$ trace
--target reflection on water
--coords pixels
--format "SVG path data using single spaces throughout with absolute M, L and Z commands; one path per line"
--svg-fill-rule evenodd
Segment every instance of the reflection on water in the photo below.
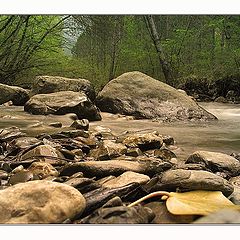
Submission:
M 174 138 L 178 147 L 180 147 L 179 151 L 177 155 L 184 158 L 194 151 L 199 150 L 219 151 L 225 153 L 240 152 L 240 104 L 202 103 L 201 103 L 200 105 L 210 112 L 217 116 L 219 120 L 208 123 L 159 123 L 148 120 L 127 120 L 124 118 L 119 118 L 115 115 L 106 113 L 102 113 L 103 119 L 102 121 L 92 122 L 90 125 L 91 128 L 98 125 L 112 129 L 117 134 L 123 133 L 125 131 L 145 131 L 156 130 L 165 135 L 172 135 Z M 71 124 L 72 120 L 67 117 L 51 115 L 47 116 L 31 115 L 23 111 L 23 107 L 18 107 L 14 106 L 8 107 L 0 106 L 0 128 L 12 126 L 17 126 L 19 127 L 29 134 L 34 135 L 45 131 L 49 132 L 57 130 L 46 126 L 47 124 L 58 121 L 62 122 L 65 127 Z M 27 126 L 41 122 L 43 123 L 43 127 L 28 128 Z

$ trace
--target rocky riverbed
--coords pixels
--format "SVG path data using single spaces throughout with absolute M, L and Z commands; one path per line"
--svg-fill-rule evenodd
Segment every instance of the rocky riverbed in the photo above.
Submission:
M 100 93 L 96 94 L 90 82 L 84 79 L 69 79 L 61 77 L 45 76 L 37 77 L 31 91 L 2 84 L 0 86 L 2 93 L 0 111 L 0 224 L 11 224 L 55 223 L 62 224 L 153 224 L 176 223 L 239 223 L 240 209 L 240 156 L 238 152 L 231 154 L 224 151 L 216 143 L 216 138 L 209 138 L 209 129 L 203 131 L 202 126 L 226 126 L 225 122 L 217 121 L 216 117 L 202 107 L 182 90 L 178 90 L 139 72 L 130 72 L 110 81 Z M 201 146 L 198 141 L 200 132 L 200 139 L 208 139 L 207 145 Z M 201 126 L 198 131 L 192 132 L 191 127 Z M 180 133 L 176 142 L 175 135 L 176 131 Z M 173 131 L 168 131 L 171 124 Z M 12 104 L 25 106 L 11 106 Z
M 77 224 L 131 224 L 194 223 L 208 222 L 227 223 L 239 223 L 239 211 L 229 209 L 222 212 L 217 212 L 204 217 L 197 214 L 175 215 L 168 211 L 165 201 L 155 197 L 142 202 L 132 207 L 127 206 L 133 202 L 149 194 L 157 191 L 180 192 L 205 191 L 214 192 L 219 191 L 235 205 L 240 204 L 240 163 L 238 159 L 226 154 L 216 152 L 198 151 L 191 154 L 185 159 L 181 159 L 173 152 L 176 147 L 173 137 L 153 131 L 143 133 L 139 132 L 126 132 L 120 135 L 113 134 L 112 129 L 96 126 L 89 131 L 88 120 L 74 120 L 68 130 L 59 128 L 53 133 L 44 133 L 34 137 L 28 136 L 16 127 L 4 128 L 0 130 L 0 177 L 1 181 L 0 200 L 0 223 L 54 223 Z

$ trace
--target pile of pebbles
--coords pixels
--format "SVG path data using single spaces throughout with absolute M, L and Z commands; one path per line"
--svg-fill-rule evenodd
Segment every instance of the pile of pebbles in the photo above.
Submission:
M 163 136 L 156 131 L 147 133 L 135 132 L 126 132 L 117 136 L 110 129 L 99 126 L 90 131 L 88 120 L 84 119 L 74 121 L 70 129 L 66 130 L 59 128 L 57 132 L 53 134 L 44 133 L 35 137 L 26 136 L 19 128 L 15 127 L 0 129 L 0 223 L 23 223 L 27 224 L 38 223 L 91 224 L 136 224 L 187 223 L 213 223 L 239 222 L 240 213 L 228 210 L 205 217 L 197 216 L 176 216 L 168 212 L 164 201 L 158 198 L 149 199 L 135 207 L 126 207 L 131 203 L 148 194 L 155 191 L 183 192 L 197 190 L 220 191 L 235 204 L 240 204 L 240 163 L 235 152 L 232 156 L 218 152 L 196 151 L 186 159 L 178 159 L 175 150 L 174 139 L 170 136 Z

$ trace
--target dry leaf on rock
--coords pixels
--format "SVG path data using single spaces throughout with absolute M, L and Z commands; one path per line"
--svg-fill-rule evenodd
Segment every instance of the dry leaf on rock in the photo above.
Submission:
M 169 212 L 176 215 L 207 215 L 211 213 L 225 208 L 229 208 L 233 209 L 240 210 L 240 206 L 234 204 L 223 195 L 221 191 L 206 191 L 196 190 L 198 191 L 193 191 L 181 193 L 172 192 L 170 193 L 162 191 L 155 192 L 148 195 L 144 197 L 129 205 L 129 207 L 134 206 L 147 199 L 158 196 L 162 196 L 162 200 L 166 200 L 166 205 Z
M 178 193 L 172 192 L 170 193 L 170 197 L 167 198 L 166 204 L 168 211 L 176 215 L 207 215 L 213 212 L 224 209 L 225 208 L 235 208 L 240 210 L 240 207 L 235 205 L 223 195 L 221 191 L 192 191 L 190 192 Z

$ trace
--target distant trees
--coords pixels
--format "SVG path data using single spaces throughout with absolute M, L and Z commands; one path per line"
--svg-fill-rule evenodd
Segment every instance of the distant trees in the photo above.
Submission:
M 0 19 L 0 82 L 5 83 L 15 82 L 19 79 L 23 78 L 27 79 L 29 73 L 34 79 L 34 75 L 43 74 L 62 75 L 67 77 L 86 78 L 92 81 L 98 90 L 108 81 L 124 72 L 133 71 L 141 71 L 155 78 L 176 86 L 188 75 L 193 75 L 210 79 L 215 79 L 231 73 L 240 73 L 240 16 L 216 15 L 136 15 L 76 15 L 72 16 L 2 15 Z M 65 41 L 69 33 L 77 39 L 75 45 L 71 47 L 72 56 L 65 54 L 64 48 L 66 48 Z
M 52 16 L 17 15 L 13 15 L 9 16 L 0 16 L 0 82 L 4 83 L 8 83 L 14 80 L 17 75 L 26 70 L 49 64 L 48 60 L 46 56 L 61 49 L 62 41 L 62 24 L 69 16 L 62 17 Z

